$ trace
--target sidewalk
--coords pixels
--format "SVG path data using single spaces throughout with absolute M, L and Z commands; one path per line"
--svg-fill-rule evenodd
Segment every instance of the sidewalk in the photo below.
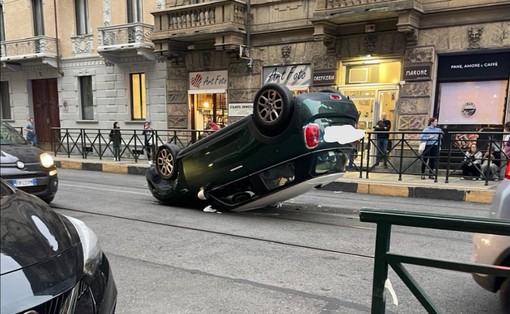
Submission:
M 347 172 L 342 178 L 324 187 L 325 190 L 350 192 L 377 195 L 395 196 L 413 198 L 424 198 L 471 202 L 486 203 L 490 203 L 494 194 L 496 186 L 499 182 L 489 181 L 487 186 L 484 181 L 462 180 L 459 176 L 449 177 L 449 182 L 445 184 L 445 177 L 440 175 L 437 183 L 430 179 L 422 180 L 419 175 L 403 175 L 401 181 L 398 180 L 398 175 L 394 173 L 369 172 L 369 179 L 364 171 L 361 179 L 358 172 Z M 87 170 L 140 175 L 145 175 L 146 170 L 149 166 L 147 160 L 141 160 L 137 163 L 131 160 L 116 162 L 112 160 L 85 159 L 71 158 L 57 156 L 53 158 L 58 168 L 67 169 Z

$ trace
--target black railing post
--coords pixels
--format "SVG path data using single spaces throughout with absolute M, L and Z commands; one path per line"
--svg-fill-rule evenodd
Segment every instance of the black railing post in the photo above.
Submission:
M 80 139 L 81 143 L 80 144 L 82 156 L 83 159 L 87 159 L 86 152 L 86 144 L 84 140 L 85 138 L 85 133 L 84 129 L 80 129 Z
M 371 312 L 374 314 L 384 314 L 386 306 L 385 295 L 385 284 L 388 277 L 388 263 L 386 257 L 386 255 L 390 248 L 391 232 L 391 224 L 381 222 L 377 224 L 374 262 L 373 284 L 372 299 L 372 307 Z
M 361 152 L 360 159 L 359 178 L 362 178 L 363 166 L 364 157 L 365 145 L 365 135 L 362 139 L 361 144 L 361 149 L 360 147 Z
M 450 138 L 449 139 L 449 145 L 447 162 L 447 166 L 445 178 L 445 183 L 449 183 L 449 175 L 451 163 L 452 148 L 453 140 L 453 136 L 455 136 L 451 133 L 449 133 Z
M 402 174 L 404 155 L 404 149 L 405 133 L 400 133 L 401 136 L 400 141 L 400 156 L 398 173 L 399 173 L 398 181 L 402 181 Z

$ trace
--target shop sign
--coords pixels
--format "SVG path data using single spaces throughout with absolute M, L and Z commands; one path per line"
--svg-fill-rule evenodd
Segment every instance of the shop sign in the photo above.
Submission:
M 414 65 L 404 66 L 403 76 L 403 80 L 406 81 L 426 81 L 431 80 L 431 64 L 421 64 L 419 65 Z
M 320 71 L 315 71 L 313 75 L 313 84 L 314 86 L 327 85 L 335 85 L 336 83 L 336 70 L 318 70 Z
M 253 103 L 230 103 L 229 105 L 228 112 L 229 116 L 233 116 L 242 117 L 250 115 L 253 111 Z
M 193 72 L 189 73 L 189 90 L 202 90 L 223 89 L 227 89 L 228 85 L 228 70 L 222 71 L 215 71 Z
M 502 79 L 510 77 L 510 52 L 505 52 L 503 53 L 471 54 L 467 55 L 457 55 L 439 56 L 438 79 L 442 80 L 447 79 Z
M 311 73 L 311 66 L 308 64 L 296 64 L 296 65 L 264 67 L 263 72 L 263 84 L 270 83 L 277 83 L 291 87 L 306 87 L 310 86 L 312 76 Z

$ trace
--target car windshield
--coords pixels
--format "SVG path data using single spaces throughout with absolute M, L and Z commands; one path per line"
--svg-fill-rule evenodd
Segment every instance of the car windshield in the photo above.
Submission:
M 3 121 L 0 125 L 0 145 L 5 145 L 22 144 L 24 145 L 29 144 L 28 143 L 21 134 L 12 127 Z

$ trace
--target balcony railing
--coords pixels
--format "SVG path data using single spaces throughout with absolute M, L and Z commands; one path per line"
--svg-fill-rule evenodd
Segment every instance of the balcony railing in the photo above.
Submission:
M 114 63 L 119 63 L 132 62 L 134 58 L 140 58 L 144 60 L 155 60 L 154 50 L 155 46 L 152 40 L 154 26 L 138 22 L 132 23 L 109 26 L 98 27 L 98 53 L 102 55 L 107 61 Z
M 369 5 L 385 3 L 398 2 L 402 2 L 399 0 L 326 0 L 325 3 L 327 9 L 337 8 L 354 7 L 365 5 Z
M 162 41 L 169 39 L 173 39 L 189 43 L 194 41 L 209 40 L 215 40 L 217 35 L 233 34 L 238 37 L 231 39 L 232 43 L 226 43 L 238 45 L 241 44 L 245 34 L 246 6 L 245 1 L 227 0 L 219 1 L 207 1 L 196 4 L 184 5 L 173 7 L 168 7 L 152 14 L 155 16 L 155 30 L 154 39 Z
M 56 38 L 44 36 L 36 36 L 32 37 L 19 39 L 6 41 L 1 42 L 1 62 L 26 60 L 27 61 L 45 58 L 50 58 L 57 59 L 57 42 Z
M 100 27 L 98 28 L 99 46 L 99 50 L 103 51 L 106 50 L 127 49 L 132 48 L 154 48 L 152 41 L 153 27 L 152 25 L 141 23 L 131 23 L 127 24 Z

